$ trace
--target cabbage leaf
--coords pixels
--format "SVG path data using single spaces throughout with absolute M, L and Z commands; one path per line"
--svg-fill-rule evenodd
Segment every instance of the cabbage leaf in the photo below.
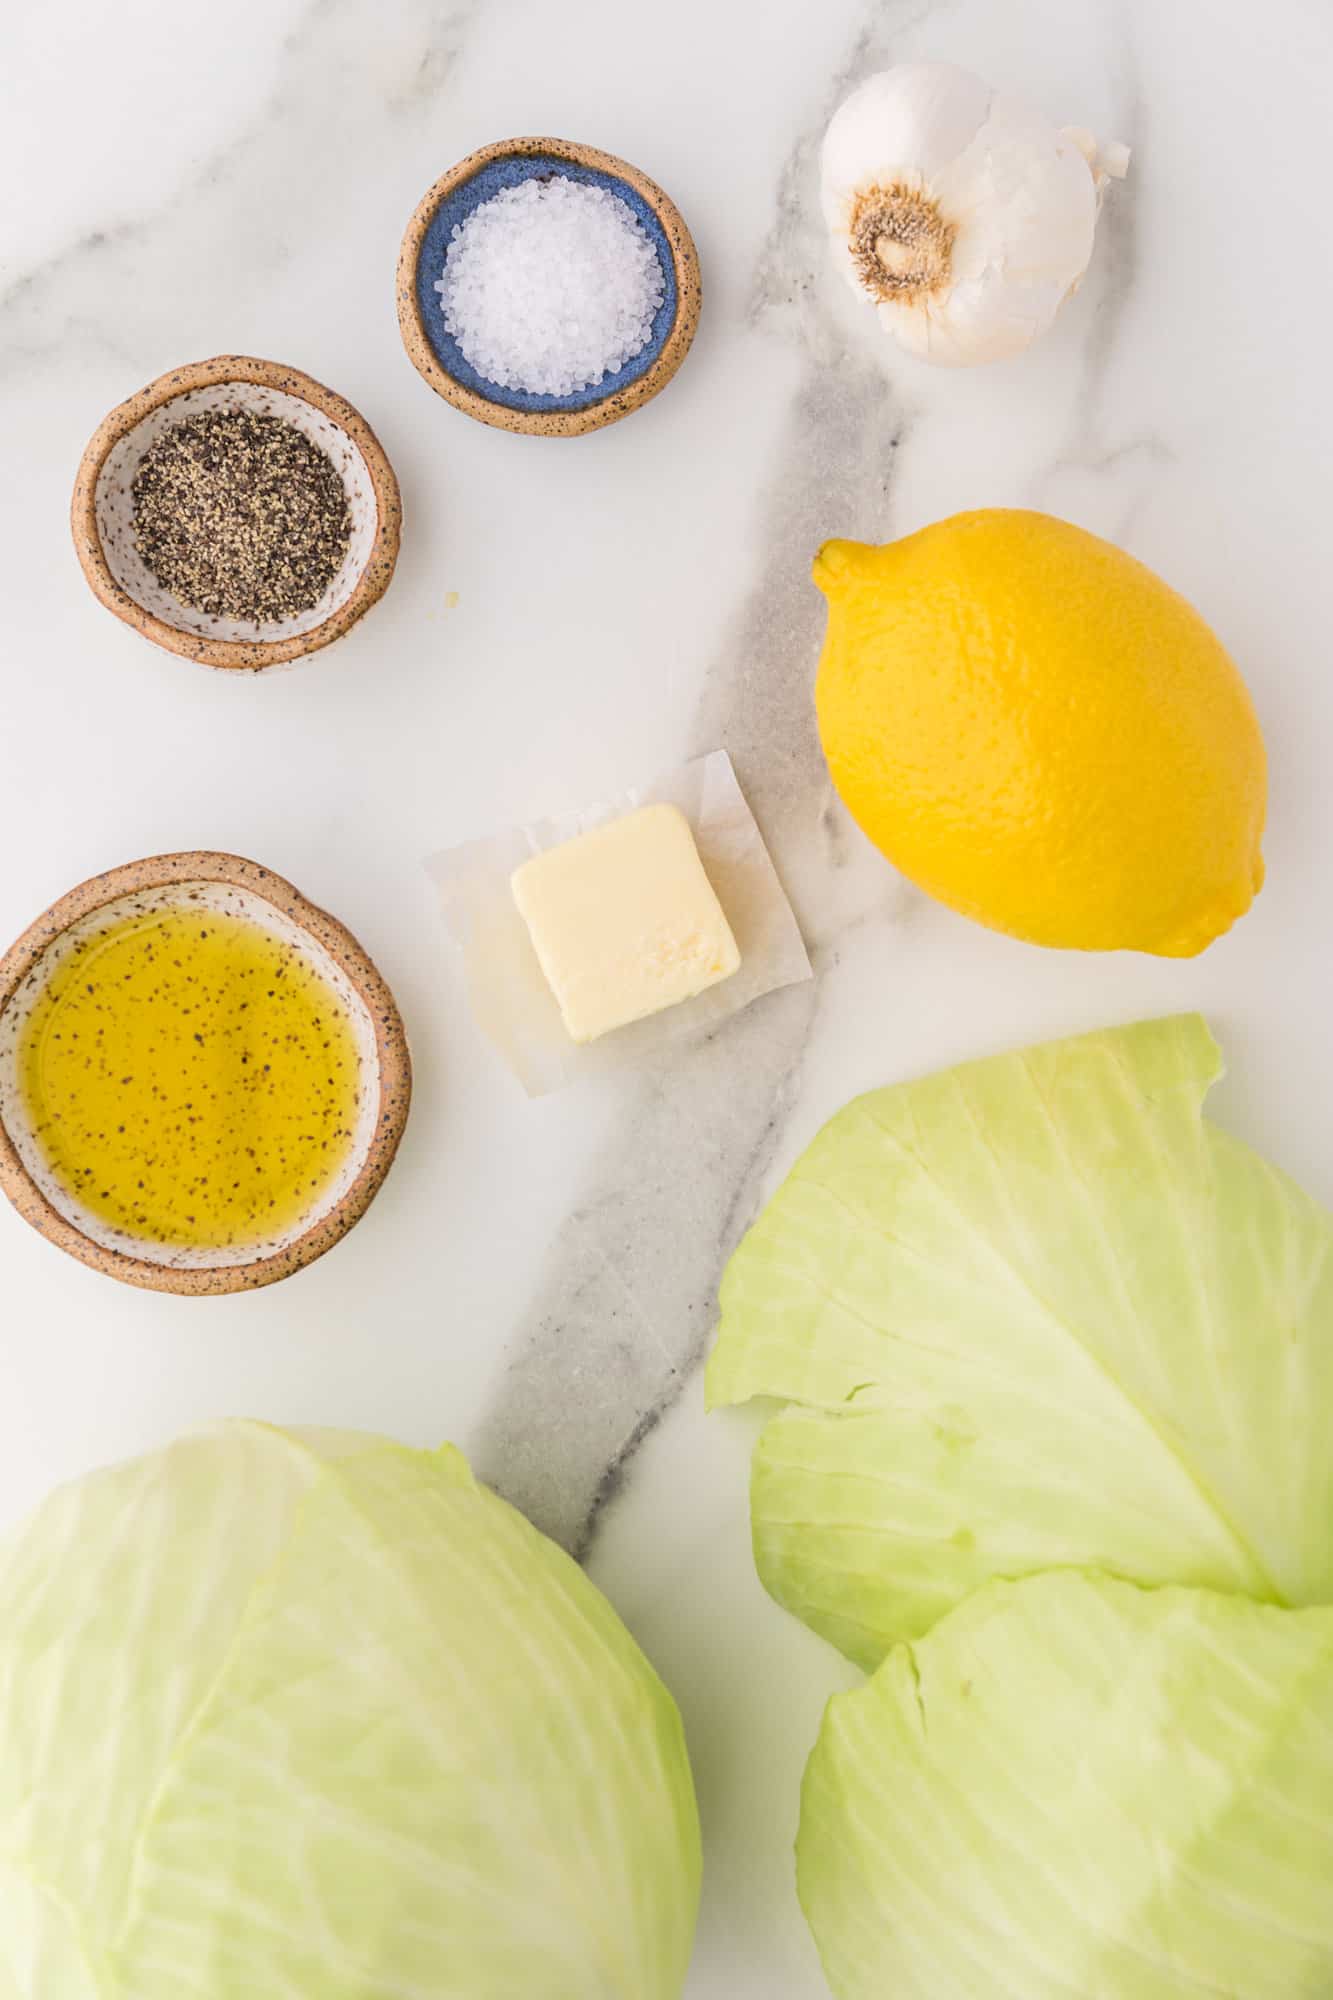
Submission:
M 1067 1571 L 985 1588 L 913 1645 L 895 1648 L 869 1682 L 832 1700 L 805 1775 L 797 1853 L 800 1895 L 837 2000 L 1272 2000 L 1316 2000 L 1333 1991 L 1333 1609 L 1284 1610 L 1191 1589 L 1144 1592 L 1111 1580 Z
M 782 1398 L 755 1451 L 751 1501 L 757 1568 L 773 1596 L 870 1670 L 898 1640 L 916 1637 L 988 1579 L 1084 1565 L 1142 1584 L 1193 1584 L 1286 1606 L 1333 1602 L 1333 1239 L 1327 1214 L 1276 1168 L 1202 1118 L 1203 1097 L 1221 1069 L 1217 1048 L 1199 1016 L 1180 1016 L 1040 1046 L 867 1095 L 850 1105 L 821 1132 L 738 1249 L 723 1280 L 721 1332 L 706 1375 L 710 1405 Z

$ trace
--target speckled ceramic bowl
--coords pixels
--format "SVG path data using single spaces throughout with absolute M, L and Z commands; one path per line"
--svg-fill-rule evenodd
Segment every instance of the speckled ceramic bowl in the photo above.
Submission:
M 59 1247 L 98 1271 L 143 1288 L 197 1296 L 254 1289 L 287 1277 L 331 1248 L 364 1214 L 391 1165 L 407 1118 L 411 1092 L 411 1067 L 405 1032 L 391 993 L 365 952 L 338 922 L 306 901 L 287 881 L 250 861 L 226 854 L 198 852 L 159 856 L 122 867 L 83 883 L 61 899 L 21 937 L 0 961 L 0 1187 L 27 1221 Z M 135 1238 L 86 1211 L 52 1175 L 26 1116 L 18 1075 L 23 1028 L 48 981 L 79 943 L 127 916 L 184 906 L 212 909 L 251 919 L 296 948 L 339 994 L 352 1023 L 361 1063 L 360 1116 L 349 1157 L 336 1180 L 285 1234 L 228 1251 L 177 1248 Z
M 95 595 L 109 610 L 159 646 L 210 667 L 254 672 L 303 657 L 341 637 L 382 596 L 392 576 L 398 553 L 401 507 L 396 477 L 373 431 L 350 403 L 299 371 L 252 357 L 231 355 L 191 364 L 163 376 L 111 412 L 91 439 L 79 467 L 71 510 L 73 535 L 82 568 Z M 351 521 L 351 539 L 341 568 L 316 606 L 288 620 L 263 623 L 210 616 L 181 603 L 161 586 L 134 549 L 131 483 L 143 453 L 167 428 L 187 416 L 212 409 L 244 409 L 288 419 L 327 453 L 344 483 Z
M 550 138 L 522 138 L 495 143 L 468 156 L 435 182 L 415 211 L 400 249 L 397 279 L 398 313 L 404 344 L 416 368 L 437 393 L 478 421 L 513 431 L 556 436 L 578 435 L 613 423 L 655 396 L 674 375 L 694 339 L 701 305 L 701 283 L 697 251 L 681 215 L 663 191 L 632 165 L 589 147 Z M 522 181 L 556 175 L 605 188 L 627 204 L 655 246 L 665 279 L 665 294 L 645 348 L 600 384 L 561 397 L 505 388 L 479 375 L 446 327 L 435 282 L 442 274 L 452 232 L 481 204 Z

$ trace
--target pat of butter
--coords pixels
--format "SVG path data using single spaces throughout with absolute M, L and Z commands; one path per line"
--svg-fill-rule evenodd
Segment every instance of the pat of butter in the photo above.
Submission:
M 512 892 L 572 1040 L 581 1044 L 694 997 L 737 972 L 741 961 L 735 939 L 700 859 L 688 820 L 676 806 L 658 803 L 641 808 L 532 858 L 513 873 Z

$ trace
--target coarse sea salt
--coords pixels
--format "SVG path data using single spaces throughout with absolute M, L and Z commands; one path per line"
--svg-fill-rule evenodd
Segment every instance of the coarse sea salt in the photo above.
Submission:
M 452 232 L 442 277 L 435 281 L 447 327 L 470 364 L 484 379 L 511 390 L 560 396 L 597 386 L 643 350 L 651 336 L 654 316 L 665 298 L 665 279 L 656 248 L 627 203 L 604 188 L 555 176 L 524 181 L 481 204 Z

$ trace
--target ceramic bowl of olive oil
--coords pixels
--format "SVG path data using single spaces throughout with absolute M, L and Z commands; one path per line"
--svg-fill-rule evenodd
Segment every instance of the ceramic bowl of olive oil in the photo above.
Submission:
M 401 1017 L 382 977 L 350 933 L 280 877 L 251 861 L 219 853 L 184 853 L 133 863 L 78 886 L 35 923 L 0 961 L 0 1186 L 27 1221 L 61 1248 L 97 1270 L 141 1287 L 197 1296 L 257 1288 L 286 1277 L 329 1250 L 364 1214 L 392 1163 L 409 1109 L 412 1069 Z
M 375 433 L 350 402 L 294 367 L 250 356 L 224 355 L 172 369 L 111 411 L 91 438 L 79 467 L 71 507 L 71 527 L 81 568 L 95 596 L 113 614 L 165 650 L 216 669 L 257 673 L 301 658 L 341 638 L 382 596 L 392 577 L 400 544 L 401 502 L 395 474 Z

